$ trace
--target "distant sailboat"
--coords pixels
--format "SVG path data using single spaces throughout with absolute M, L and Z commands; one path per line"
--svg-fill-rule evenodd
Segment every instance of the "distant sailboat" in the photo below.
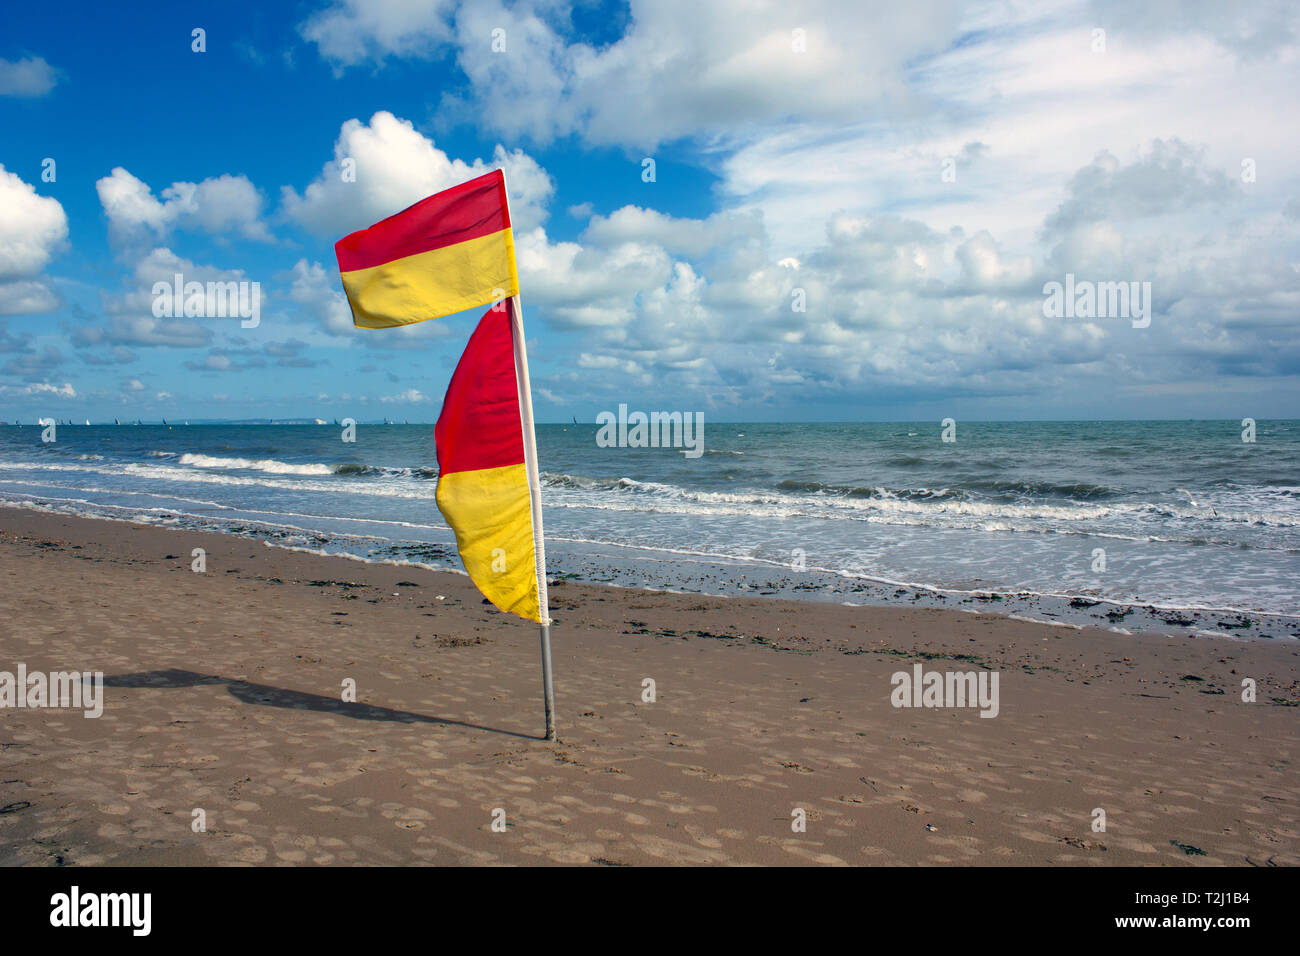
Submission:
M 120 421 L 115 417 L 114 421 L 114 425 L 116 426 L 120 426 Z
M 89 426 L 90 424 L 89 420 L 87 418 L 84 422 L 85 427 L 86 426 Z

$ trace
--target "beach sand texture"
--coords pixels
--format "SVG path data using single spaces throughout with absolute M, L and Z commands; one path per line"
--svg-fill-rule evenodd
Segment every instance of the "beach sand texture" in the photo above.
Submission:
M 0 862 L 9 865 L 212 864 L 830 864 L 1295 865 L 1300 859 L 1296 756 L 1300 708 L 1300 643 L 1084 631 L 956 611 L 861 607 L 645 592 L 559 583 L 551 591 L 559 744 L 543 741 L 537 628 L 489 608 L 464 576 L 292 552 L 239 538 L 5 509 L 0 515 L 0 669 L 103 671 L 106 708 L 98 720 L 70 710 L 0 710 Z M 928 669 L 1000 671 L 1000 714 L 991 720 L 970 709 L 893 708 L 890 675 L 920 662 Z M 192 548 L 206 548 L 206 573 L 190 571 Z M 1257 681 L 1257 703 L 1241 702 L 1242 679 Z M 357 703 L 341 701 L 343 680 L 356 680 Z M 1106 811 L 1106 832 L 1092 830 L 1094 807 Z M 194 809 L 205 811 L 207 832 L 192 831 Z M 806 812 L 806 832 L 792 832 L 794 810 Z M 656 701 L 643 702 L 644 679 L 655 681 Z M 492 829 L 498 807 L 507 827 Z

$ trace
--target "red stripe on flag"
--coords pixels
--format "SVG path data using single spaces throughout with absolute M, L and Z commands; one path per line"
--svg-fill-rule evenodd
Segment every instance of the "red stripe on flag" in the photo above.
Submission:
M 344 273 L 373 267 L 398 259 L 489 235 L 511 227 L 502 170 L 494 171 L 433 195 L 370 227 L 353 233 L 337 241 L 335 247 L 340 271 Z
M 488 310 L 472 335 L 451 379 L 435 429 L 438 464 L 442 474 L 515 465 L 525 460 L 514 356 L 511 314 L 514 300 L 506 299 L 500 311 Z

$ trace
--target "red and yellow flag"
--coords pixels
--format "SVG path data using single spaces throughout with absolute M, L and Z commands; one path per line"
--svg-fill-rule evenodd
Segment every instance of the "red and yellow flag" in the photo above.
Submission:
M 496 170 L 429 197 L 379 223 L 341 238 L 335 246 L 339 267 L 356 326 L 370 329 L 402 326 L 477 307 L 519 293 L 514 248 L 503 172 Z
M 545 624 L 539 611 L 538 553 L 526 463 L 515 353 L 513 299 L 489 310 L 479 322 L 452 376 L 435 430 L 439 473 L 435 499 L 449 526 L 454 530 L 464 567 L 481 592 L 499 609 Z
M 437 505 L 454 533 L 464 566 L 477 587 L 496 607 L 540 624 L 547 739 L 556 740 L 542 529 L 533 424 L 515 258 L 504 173 L 497 170 L 429 197 L 375 225 L 342 238 L 335 245 L 342 281 L 357 328 L 383 328 L 403 326 L 496 302 L 479 322 L 453 374 L 435 430 L 439 475 L 436 493 Z

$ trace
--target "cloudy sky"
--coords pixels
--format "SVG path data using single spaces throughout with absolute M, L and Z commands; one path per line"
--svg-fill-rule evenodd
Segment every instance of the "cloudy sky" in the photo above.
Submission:
M 295 4 L 10 4 L 0 45 L 0 419 L 339 417 L 435 420 L 449 374 L 478 315 L 462 314 L 400 330 L 354 330 L 340 284 L 332 242 L 434 192 L 500 165 L 508 172 L 538 420 L 589 419 L 616 406 L 704 411 L 713 420 L 1220 418 L 1300 417 L 1300 5 L 1283 2 L 808 2 L 804 0 L 578 0 L 308 0 Z M 260 282 L 262 320 L 154 318 L 150 289 L 179 271 L 188 279 Z M 1070 273 L 1080 280 L 1151 282 L 1152 320 L 1044 317 L 1044 285 Z

